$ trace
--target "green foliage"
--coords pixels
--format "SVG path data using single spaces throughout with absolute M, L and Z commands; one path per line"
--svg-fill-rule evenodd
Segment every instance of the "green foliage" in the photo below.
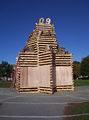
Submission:
M 81 74 L 84 76 L 89 76 L 89 56 L 86 56 L 88 57 L 83 58 L 81 62 Z
M 3 77 L 7 77 L 7 80 L 10 76 L 11 78 L 11 74 L 13 71 L 13 66 L 8 63 L 9 62 L 3 61 L 2 62 L 0 65 L 0 77 L 2 78 Z
M 74 79 L 78 78 L 81 74 L 81 63 L 77 61 L 74 61 L 73 64 L 73 75 Z

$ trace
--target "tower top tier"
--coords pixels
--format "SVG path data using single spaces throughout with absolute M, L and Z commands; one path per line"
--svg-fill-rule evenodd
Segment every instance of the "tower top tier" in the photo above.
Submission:
M 51 19 L 50 18 L 46 18 L 46 22 L 44 23 L 44 18 L 40 18 L 39 20 L 39 24 L 47 24 L 48 26 L 51 22 Z
M 39 30 L 37 29 L 42 30 L 53 30 L 54 29 L 54 25 L 52 24 L 51 23 L 51 19 L 50 18 L 46 18 L 46 22 L 44 19 L 45 18 L 40 18 L 39 21 L 39 23 L 36 23 L 36 30 Z

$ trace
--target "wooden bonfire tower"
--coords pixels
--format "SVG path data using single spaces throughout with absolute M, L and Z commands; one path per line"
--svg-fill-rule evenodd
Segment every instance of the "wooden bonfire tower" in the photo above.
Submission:
M 73 90 L 73 86 L 72 71 L 72 54 L 69 53 L 65 51 L 64 47 L 59 47 L 57 42 L 53 24 L 49 24 L 51 23 L 51 21 L 48 17 L 46 20 L 46 23 L 44 23 L 44 19 L 40 17 L 39 22 L 40 23 L 36 23 L 36 26 L 32 33 L 30 35 L 27 42 L 26 41 L 26 45 L 20 53 L 16 60 L 17 67 L 16 70 L 16 89 L 20 92 L 39 92 L 54 93 L 55 91 L 66 90 Z

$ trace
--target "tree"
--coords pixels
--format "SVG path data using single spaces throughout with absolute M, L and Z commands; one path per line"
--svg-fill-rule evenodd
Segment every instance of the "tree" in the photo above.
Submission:
M 74 79 L 78 78 L 81 74 L 81 63 L 77 61 L 74 61 L 73 64 L 73 77 Z
M 0 63 L 0 79 L 2 76 L 2 65 Z
M 8 63 L 9 62 L 3 61 L 2 62 L 0 65 L 0 77 L 2 78 L 6 77 L 8 81 L 8 78 L 10 78 L 13 71 L 13 66 Z
M 84 57 L 81 62 L 81 72 L 82 76 L 88 76 L 89 78 L 89 55 L 85 57 Z

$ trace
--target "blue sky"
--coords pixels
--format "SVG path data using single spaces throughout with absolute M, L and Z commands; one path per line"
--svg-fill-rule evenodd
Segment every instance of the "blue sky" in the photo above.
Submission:
M 2 60 L 7 61 L 12 64 L 15 64 L 15 59 L 18 54 L 23 47 L 24 47 L 29 35 L 33 30 L 35 26 L 35 23 L 38 22 L 39 18 L 43 17 L 46 18 L 48 17 L 51 18 L 52 22 L 55 26 L 55 28 L 57 39 L 59 43 L 59 46 L 63 46 L 71 53 L 73 53 L 73 60 L 81 61 L 82 58 L 88 55 L 89 55 L 89 0 L 0 0 L 0 63 Z

